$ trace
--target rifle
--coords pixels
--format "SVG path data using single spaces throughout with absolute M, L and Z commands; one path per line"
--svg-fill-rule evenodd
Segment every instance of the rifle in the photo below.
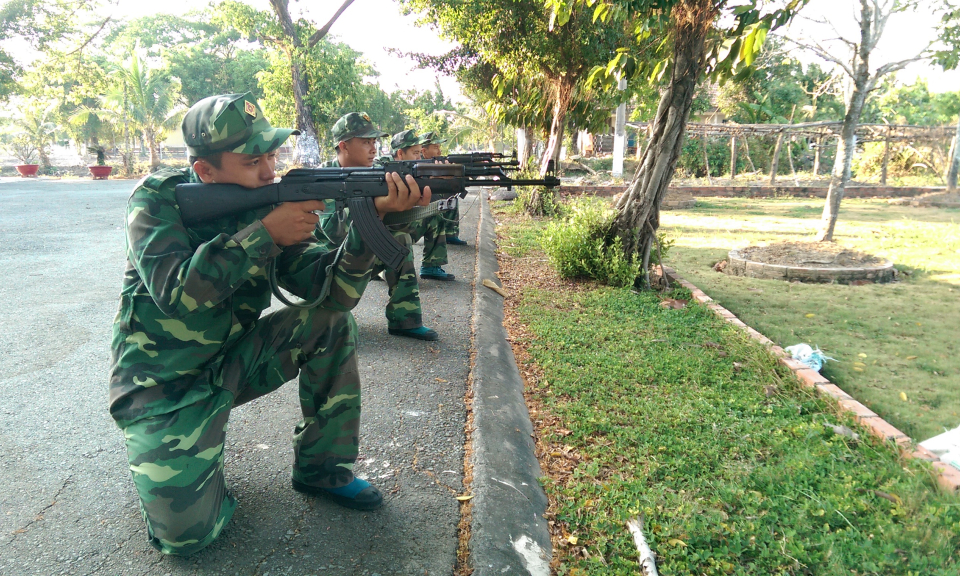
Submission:
M 432 194 L 440 198 L 465 197 L 469 187 L 482 186 L 539 186 L 556 187 L 561 183 L 557 177 L 549 176 L 542 180 L 510 179 L 503 171 L 478 173 L 469 172 L 463 164 L 442 164 L 413 161 L 408 162 L 389 162 L 375 168 L 324 168 L 291 170 L 276 183 L 253 189 L 234 184 L 205 184 L 189 183 L 176 185 L 176 198 L 184 224 L 189 227 L 210 220 L 284 202 L 297 202 L 310 200 L 335 201 L 338 210 L 347 206 L 363 240 L 384 264 L 393 268 L 399 267 L 408 250 L 396 241 L 378 216 L 373 198 L 388 195 L 387 173 L 396 172 L 403 178 L 411 174 L 421 188 L 430 187 Z M 480 179 L 484 176 L 496 176 L 498 180 Z M 431 215 L 425 211 L 421 217 Z

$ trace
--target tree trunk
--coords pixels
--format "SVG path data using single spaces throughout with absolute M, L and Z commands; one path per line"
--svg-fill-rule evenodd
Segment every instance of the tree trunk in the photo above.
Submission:
M 274 10 L 287 37 L 292 47 L 286 51 L 290 59 L 292 83 L 296 114 L 296 128 L 301 132 L 296 141 L 296 150 L 294 158 L 294 162 L 306 167 L 317 167 L 321 162 L 318 139 L 312 116 L 312 110 L 305 100 L 305 96 L 309 89 L 302 75 L 300 63 L 304 46 L 301 41 L 288 9 L 288 0 L 270 0 L 270 4 Z
M 890 135 L 890 128 L 887 128 L 884 140 L 884 146 L 881 170 L 881 177 L 880 184 L 885 187 L 887 183 L 889 157 L 890 141 L 889 139 Z
M 648 253 L 654 242 L 659 223 L 660 206 L 673 176 L 680 153 L 697 82 L 705 67 L 705 38 L 716 12 L 708 0 L 687 0 L 671 9 L 671 34 L 674 39 L 674 64 L 669 85 L 660 100 L 649 142 L 641 158 L 633 180 L 616 204 L 617 213 L 612 232 L 621 239 L 624 254 L 629 260 Z
M 757 170 L 754 164 L 750 155 L 749 145 L 749 141 L 748 137 L 744 136 L 743 140 L 743 144 L 744 150 L 750 169 L 751 173 L 756 173 Z
M 857 86 L 852 93 L 842 127 L 833 170 L 821 219 L 821 226 L 816 239 L 820 241 L 833 241 L 833 235 L 846 185 L 851 178 L 852 166 L 852 160 L 856 150 L 856 130 L 866 97 L 868 93 Z
M 158 144 L 156 140 L 154 132 L 149 130 L 144 130 L 144 137 L 150 152 L 150 160 L 151 172 L 156 171 L 160 164 L 160 159 L 158 153 Z
M 547 174 L 550 161 L 557 162 L 562 141 L 565 118 L 573 93 L 574 86 L 569 76 L 563 76 L 556 83 L 554 87 L 554 99 L 553 114 L 548 142 L 541 160 L 540 175 L 541 179 Z
M 735 135 L 731 137 L 730 150 L 730 178 L 733 180 L 736 176 L 737 145 L 737 139 Z
M 532 156 L 533 146 L 533 131 L 529 128 L 526 127 L 517 129 L 518 143 L 518 161 L 520 170 L 525 170 L 530 162 Z
M 956 134 L 953 140 L 952 150 L 949 161 L 949 167 L 947 173 L 947 191 L 954 194 L 958 189 L 958 172 L 960 172 L 960 120 L 958 120 Z
M 817 136 L 816 143 L 815 156 L 814 160 L 813 173 L 815 179 L 819 174 L 821 157 L 822 143 L 822 136 Z
M 784 136 L 784 134 L 781 130 L 777 137 L 775 146 L 771 162 L 770 177 L 769 184 L 774 186 L 776 182 L 776 178 L 779 168 L 779 161 L 782 144 Z

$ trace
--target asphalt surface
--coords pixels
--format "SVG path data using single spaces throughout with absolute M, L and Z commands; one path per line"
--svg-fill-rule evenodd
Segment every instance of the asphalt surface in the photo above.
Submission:
M 385 506 L 376 512 L 357 512 L 294 492 L 290 487 L 291 435 L 300 414 L 295 383 L 232 411 L 226 445 L 225 475 L 241 504 L 217 542 L 189 558 L 164 557 L 148 545 L 126 459 L 122 435 L 106 411 L 110 336 L 124 262 L 122 220 L 132 181 L 28 180 L 0 178 L 0 447 L 0 574 L 7 575 L 347 574 L 354 575 L 450 575 L 456 562 L 460 505 L 456 497 L 464 492 L 465 395 L 469 376 L 477 262 L 476 237 L 481 204 L 473 193 L 463 203 L 462 235 L 471 245 L 451 248 L 449 271 L 458 275 L 455 282 L 420 281 L 425 323 L 442 335 L 438 343 L 388 336 L 383 309 L 387 299 L 385 283 L 372 281 L 355 314 L 360 328 L 363 395 L 361 459 L 355 471 L 385 492 Z

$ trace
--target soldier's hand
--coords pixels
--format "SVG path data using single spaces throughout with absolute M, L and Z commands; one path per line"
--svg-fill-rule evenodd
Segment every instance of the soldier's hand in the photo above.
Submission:
M 430 187 L 426 187 L 421 191 L 413 176 L 407 175 L 405 181 L 397 172 L 386 174 L 389 195 L 375 198 L 374 201 L 378 214 L 381 218 L 388 212 L 398 212 L 408 210 L 418 205 L 424 206 L 429 204 L 431 195 Z
M 312 238 L 320 217 L 313 211 L 322 211 L 325 206 L 323 202 L 316 200 L 283 203 L 273 210 L 262 219 L 262 223 L 276 245 L 281 246 L 289 246 Z

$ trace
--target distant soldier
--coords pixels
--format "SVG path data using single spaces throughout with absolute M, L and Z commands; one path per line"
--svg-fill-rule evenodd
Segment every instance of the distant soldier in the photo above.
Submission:
M 466 245 L 467 242 L 459 238 L 459 222 L 460 218 L 459 205 L 457 207 L 447 211 L 442 211 L 441 214 L 444 220 L 444 226 L 442 232 L 445 236 L 445 245 Z M 441 138 L 434 132 L 428 132 L 421 137 L 422 150 L 421 154 L 424 159 L 431 159 L 443 156 L 439 145 L 447 141 L 447 139 Z M 431 239 L 425 238 L 425 244 Z
M 303 418 L 294 430 L 292 484 L 298 492 L 327 497 L 348 508 L 368 510 L 381 506 L 381 492 L 351 472 L 358 455 L 361 389 L 357 361 L 357 327 L 350 310 L 355 307 L 366 286 L 375 257 L 355 229 L 345 235 L 342 251 L 331 251 L 318 243 L 315 235 L 321 201 L 292 202 L 222 217 L 192 228 L 184 225 L 174 191 L 177 183 L 212 182 L 255 188 L 274 182 L 278 147 L 297 130 L 271 127 L 250 92 L 209 97 L 189 108 L 181 127 L 190 156 L 191 168 L 155 172 L 139 182 L 128 201 L 125 221 L 127 262 L 113 334 L 109 387 L 109 411 L 124 433 L 128 458 L 151 544 L 165 554 L 189 555 L 211 544 L 231 518 L 238 503 L 224 482 L 224 441 L 231 408 L 274 391 L 291 379 L 298 379 Z M 379 214 L 409 210 L 422 199 L 414 179 L 402 180 L 396 173 L 387 175 L 389 195 L 374 200 Z M 319 304 L 309 309 L 286 308 L 262 315 L 271 304 L 270 269 L 283 289 Z M 425 188 L 422 201 L 429 201 L 429 190 Z

